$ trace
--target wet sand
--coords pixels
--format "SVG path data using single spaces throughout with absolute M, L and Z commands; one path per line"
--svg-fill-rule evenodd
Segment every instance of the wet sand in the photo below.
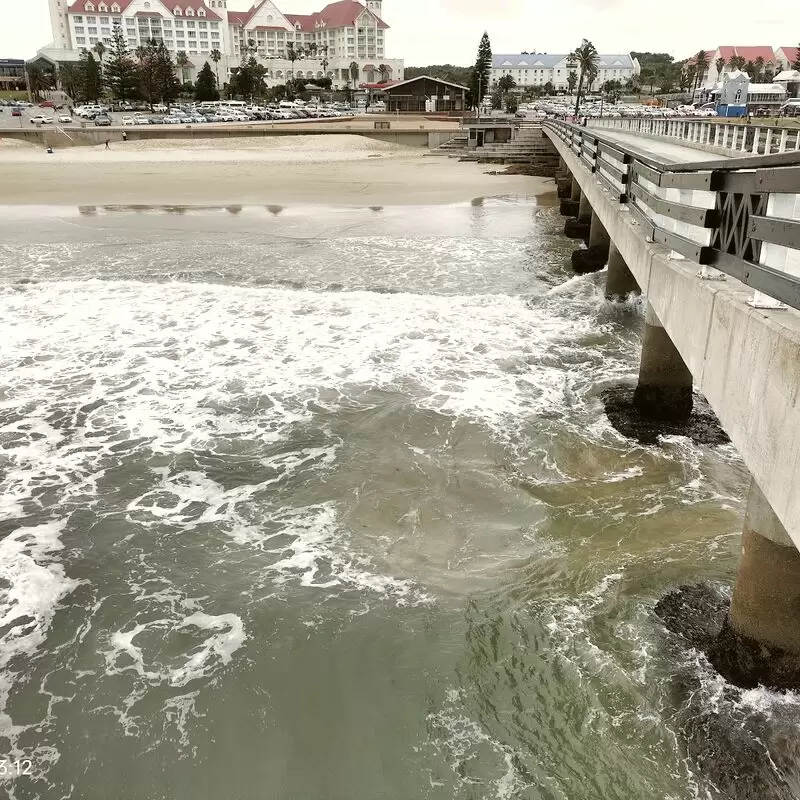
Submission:
M 35 146 L 0 146 L 0 169 L 5 179 L 0 202 L 7 204 L 38 205 L 107 204 L 257 204 L 408 205 L 462 202 L 485 196 L 539 196 L 552 192 L 553 180 L 513 175 L 488 175 L 492 167 L 441 157 L 424 157 L 427 151 L 382 143 L 356 136 L 327 137 L 299 136 L 267 142 L 263 139 L 195 142 L 167 141 L 113 143 L 108 151 L 103 147 L 69 148 L 50 155 Z

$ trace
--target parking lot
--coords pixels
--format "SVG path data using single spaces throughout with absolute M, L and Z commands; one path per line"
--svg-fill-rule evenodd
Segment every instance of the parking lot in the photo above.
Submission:
M 315 114 L 307 116 L 291 116 L 287 113 L 285 118 L 275 118 L 276 114 L 273 109 L 268 117 L 259 114 L 259 118 L 217 119 L 207 120 L 197 113 L 180 116 L 162 113 L 123 111 L 116 111 L 105 114 L 110 120 L 112 126 L 132 126 L 141 123 L 142 116 L 147 119 L 147 125 L 159 126 L 187 124 L 202 125 L 253 125 L 267 121 L 276 124 L 294 124 L 348 118 L 362 114 L 364 110 L 359 110 L 322 117 Z M 70 118 L 72 122 L 59 121 L 59 117 L 69 116 L 66 109 L 56 110 L 34 106 L 20 108 L 21 116 L 13 116 L 11 107 L 3 105 L 0 109 L 0 130 L 30 129 L 38 126 L 45 127 L 57 125 L 67 129 L 96 128 L 95 121 L 83 118 L 73 113 Z M 38 123 L 34 121 L 36 117 L 43 117 L 54 120 L 48 123 Z M 289 111 L 282 109 L 278 111 Z

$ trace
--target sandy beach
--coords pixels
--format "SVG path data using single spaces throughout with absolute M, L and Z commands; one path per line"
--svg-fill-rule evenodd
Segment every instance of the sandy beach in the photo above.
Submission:
M 291 137 L 214 140 L 150 140 L 112 144 L 107 151 L 104 146 L 65 148 L 49 155 L 40 147 L 0 138 L 0 172 L 3 176 L 0 203 L 13 205 L 136 204 L 271 203 L 306 203 L 344 205 L 408 205 L 462 202 L 485 196 L 548 196 L 554 189 L 553 180 L 515 175 L 489 175 L 498 167 L 439 157 L 424 157 L 425 150 L 380 142 L 356 135 L 326 136 L 300 135 Z

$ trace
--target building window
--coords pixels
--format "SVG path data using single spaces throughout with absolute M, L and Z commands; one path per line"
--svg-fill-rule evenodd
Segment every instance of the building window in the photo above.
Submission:
M 94 45 L 97 44 L 98 40 L 97 37 L 89 37 L 89 41 L 90 45 Z
M 85 32 L 84 28 L 81 26 L 77 26 L 76 24 L 75 29 L 76 34 L 84 34 Z
M 219 26 L 219 23 L 215 22 L 211 22 L 210 24 L 212 29 L 214 30 L 218 30 Z
M 189 28 L 195 28 L 196 24 L 194 21 L 186 21 L 186 27 Z
M 95 10 L 94 6 L 91 2 L 87 2 L 84 7 L 86 11 L 93 11 Z
M 97 23 L 97 19 L 93 16 L 89 16 L 88 18 L 87 16 L 87 23 L 90 24 L 95 24 Z
M 86 43 L 86 38 L 83 36 L 77 36 L 76 39 L 76 43 L 79 44 L 85 45 Z
M 98 32 L 98 31 L 97 27 L 90 27 L 88 28 L 88 32 L 91 36 L 91 34 L 95 34 L 95 36 Z
M 100 17 L 100 24 L 108 26 L 110 24 L 109 22 L 109 18 L 107 17 Z
M 73 17 L 75 23 L 78 24 L 82 24 L 83 22 L 83 17 L 79 15 Z
M 182 28 L 184 24 L 182 20 L 175 20 L 175 27 L 178 28 Z
M 172 26 L 172 21 L 167 19 L 165 19 L 164 21 L 163 19 L 163 24 L 164 28 L 171 28 Z

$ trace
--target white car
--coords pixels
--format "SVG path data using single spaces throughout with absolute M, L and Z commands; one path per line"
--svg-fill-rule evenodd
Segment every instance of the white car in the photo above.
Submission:
M 136 119 L 132 116 L 127 115 L 123 116 L 121 122 L 123 126 L 128 126 L 136 124 Z
M 72 118 L 68 115 L 60 115 L 58 118 L 58 122 L 61 124 L 70 124 L 73 122 Z
M 31 117 L 30 122 L 33 124 L 53 124 L 53 118 L 39 114 Z
M 137 114 L 133 116 L 134 124 L 139 125 L 147 125 L 151 124 L 150 118 L 147 116 Z

